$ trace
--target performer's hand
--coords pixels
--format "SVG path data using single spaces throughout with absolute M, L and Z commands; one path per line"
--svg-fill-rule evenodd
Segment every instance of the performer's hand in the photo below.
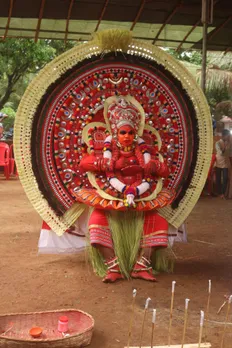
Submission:
M 150 174 L 154 175 L 156 172 L 157 166 L 157 162 L 159 163 L 158 161 L 154 160 L 150 160 L 145 166 L 145 174 L 148 175 L 152 175 Z
M 121 157 L 120 159 L 115 162 L 114 167 L 115 169 L 119 170 L 125 167 L 125 161 L 126 161 L 124 157 Z
M 95 171 L 104 172 L 110 169 L 109 168 L 110 163 L 109 159 L 103 158 L 97 158 L 96 156 L 92 155 L 87 155 L 81 160 L 80 164 L 80 168 L 86 171 L 90 171 L 95 172 Z
M 135 196 L 133 194 L 129 194 L 126 196 L 126 200 L 129 206 L 133 205 L 134 207 L 135 203 L 134 200 Z
M 109 171 L 110 161 L 110 160 L 106 158 L 102 158 L 98 160 L 98 167 L 100 170 L 101 171 L 106 172 L 104 171 Z
M 150 160 L 145 166 L 144 171 L 145 169 L 145 175 L 148 176 L 150 175 L 164 178 L 168 177 L 169 173 L 169 170 L 167 165 L 166 164 L 166 163 L 161 162 L 158 160 Z

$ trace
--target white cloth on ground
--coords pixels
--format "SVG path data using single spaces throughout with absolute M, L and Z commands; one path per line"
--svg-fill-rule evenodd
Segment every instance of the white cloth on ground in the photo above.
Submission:
M 168 234 L 168 238 L 169 246 L 172 247 L 174 243 L 174 242 L 178 242 L 187 243 L 187 228 L 185 223 L 184 223 L 178 228 L 176 228 L 171 225 L 169 225 Z
M 69 234 L 71 233 L 65 233 L 61 236 L 57 236 L 52 230 L 42 229 L 40 235 L 38 246 L 39 254 L 72 254 L 77 253 L 82 251 L 86 248 L 87 244 L 86 238 L 84 237 L 88 232 L 88 227 L 86 221 L 86 216 L 81 216 L 82 219 L 79 218 L 76 224 L 75 223 L 76 228 L 74 232 L 79 235 Z M 169 246 L 172 247 L 174 242 L 178 242 L 187 243 L 187 235 L 186 226 L 187 225 L 183 224 L 177 229 L 169 224 L 168 236 Z M 78 236 L 83 235 L 83 237 Z
M 71 233 L 65 233 L 61 236 L 59 236 L 54 232 L 50 229 L 44 228 L 41 229 L 40 236 L 38 244 L 38 254 L 72 254 L 80 252 L 86 248 L 86 240 L 85 236 L 88 232 L 88 228 L 87 224 L 89 212 L 87 208 L 78 219 L 75 224 L 75 230 Z

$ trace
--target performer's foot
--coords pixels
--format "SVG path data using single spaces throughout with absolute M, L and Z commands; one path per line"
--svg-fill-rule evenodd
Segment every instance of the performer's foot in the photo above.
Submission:
M 114 257 L 114 258 L 110 260 L 105 263 L 107 266 L 107 273 L 105 277 L 103 278 L 103 282 L 106 283 L 113 283 L 119 280 L 125 279 L 124 278 L 122 274 L 121 274 L 118 262 L 117 257 Z
M 157 282 L 157 280 L 152 273 L 152 267 L 150 266 L 150 262 L 151 261 L 147 260 L 143 255 L 135 264 L 131 274 L 131 277 L 135 279 L 141 279 L 154 282 Z

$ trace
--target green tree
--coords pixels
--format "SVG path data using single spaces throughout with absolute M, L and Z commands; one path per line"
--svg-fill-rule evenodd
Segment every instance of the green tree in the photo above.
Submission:
M 15 92 L 16 85 L 23 76 L 28 73 L 34 73 L 43 67 L 47 62 L 51 60 L 54 55 L 54 49 L 46 45 L 46 43 L 42 41 L 36 44 L 31 40 L 19 39 L 18 40 L 12 39 L 8 39 L 5 41 L 0 41 L 0 77 L 3 84 L 1 89 L 0 106 L 0 110 L 4 106 L 9 99 L 13 92 Z
M 206 89 L 206 97 L 211 108 L 213 112 L 217 104 L 222 102 L 223 101 L 229 101 L 231 97 L 231 96 L 228 90 L 225 86 L 215 85 L 213 87 L 209 88 Z M 223 114 L 228 115 L 225 110 Z
M 207 55 L 206 85 L 206 97 L 213 113 L 215 114 L 216 119 L 220 119 L 222 114 L 229 115 L 229 110 L 227 105 L 231 105 L 232 95 L 232 55 L 229 53 L 226 55 L 220 52 L 208 52 Z M 178 52 L 173 49 L 168 49 L 166 51 L 184 64 L 189 71 L 193 73 L 197 81 L 200 85 L 201 78 L 201 74 L 202 54 L 197 51 L 184 51 Z M 217 108 L 218 103 L 220 103 L 219 108 Z M 226 101 L 226 104 L 222 103 L 223 101 Z
M 177 51 L 174 49 L 167 49 L 166 52 L 168 53 L 178 60 L 183 61 L 200 66 L 202 63 L 202 56 L 201 52 L 197 51 L 184 51 L 186 50 Z
M 4 41 L 0 41 L 0 111 L 4 106 L 5 104 L 13 99 L 16 107 L 21 96 L 32 77 L 49 62 L 61 53 L 74 46 L 74 42 L 69 42 L 66 47 L 62 41 L 58 43 L 52 40 L 41 40 L 37 43 L 29 39 L 8 39 Z
M 13 127 L 16 113 L 12 108 L 8 106 L 9 107 L 5 107 L 0 111 L 3 113 L 7 115 L 8 117 L 3 120 L 4 130 L 6 130 L 6 131 Z

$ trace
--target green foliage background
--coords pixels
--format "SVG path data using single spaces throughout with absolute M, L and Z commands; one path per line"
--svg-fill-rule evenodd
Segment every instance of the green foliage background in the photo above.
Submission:
M 3 122 L 6 130 L 13 126 L 15 114 L 19 103 L 24 92 L 30 82 L 39 71 L 49 62 L 62 53 L 78 44 L 70 40 L 66 46 L 63 41 L 57 40 L 39 40 L 36 44 L 33 40 L 27 39 L 13 39 L 9 38 L 4 41 L 0 41 L 0 110 L 9 116 Z M 219 120 L 222 113 L 232 117 L 232 59 L 230 55 L 224 55 L 220 53 L 213 53 L 209 52 L 207 60 L 207 85 L 206 96 L 213 112 Z M 174 57 L 186 66 L 192 74 L 196 75 L 196 79 L 199 84 L 200 81 L 202 56 L 200 51 L 177 51 L 173 49 L 166 49 L 164 50 Z M 224 100 L 228 103 L 220 105 L 219 111 L 217 111 L 217 105 Z
M 224 53 L 218 52 L 207 52 L 207 62 L 206 85 L 206 97 L 210 106 L 212 114 L 214 114 L 215 119 L 219 121 L 223 115 L 232 117 L 232 57 L 231 53 L 224 55 Z M 186 66 L 189 71 L 195 75 L 197 81 L 200 85 L 201 76 L 201 72 L 202 56 L 201 52 L 197 51 L 188 51 L 176 52 L 176 50 L 168 49 L 167 52 L 173 56 Z
M 64 45 L 63 41 L 53 40 L 41 40 L 36 43 L 32 40 L 28 39 L 7 39 L 4 41 L 0 41 L 0 110 L 9 116 L 3 121 L 4 127 L 7 130 L 13 126 L 15 114 L 19 103 L 28 85 L 33 78 L 46 64 L 65 51 L 73 47 L 75 43 L 71 41 Z

